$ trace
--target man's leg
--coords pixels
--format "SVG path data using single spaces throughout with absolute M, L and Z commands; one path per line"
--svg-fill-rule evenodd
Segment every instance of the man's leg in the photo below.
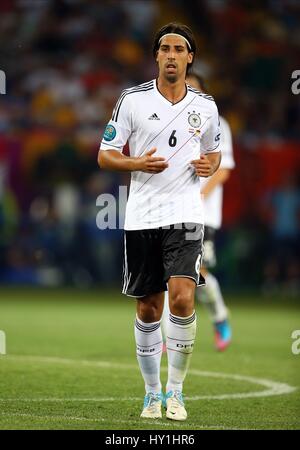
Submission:
M 145 384 L 146 393 L 143 412 L 140 417 L 149 418 L 158 418 L 162 417 L 161 412 L 162 398 L 161 393 L 160 370 L 160 366 L 162 351 L 162 336 L 160 323 L 163 307 L 164 292 L 141 297 L 137 299 L 137 312 L 135 324 L 135 334 L 137 357 L 139 365 Z
M 209 272 L 205 267 L 201 267 L 201 272 L 205 279 L 206 285 L 197 289 L 198 299 L 204 304 L 208 311 L 211 319 L 214 322 L 219 322 L 227 319 L 227 311 L 221 291 L 219 283 L 216 277 Z
M 222 351 L 228 346 L 231 340 L 231 329 L 228 320 L 228 314 L 217 278 L 213 275 L 204 267 L 202 267 L 201 272 L 205 279 L 206 285 L 197 289 L 197 298 L 206 308 L 214 325 L 215 337 L 215 344 L 217 349 Z
M 163 353 L 165 353 L 167 352 L 166 345 L 166 332 L 168 324 L 170 311 L 169 306 L 169 295 L 168 290 L 164 292 L 164 304 L 162 316 L 161 321 L 161 325 L 163 341 Z
M 195 282 L 189 278 L 171 277 L 168 282 L 170 312 L 167 326 L 166 339 L 168 359 L 168 377 L 166 389 L 167 395 L 167 417 L 174 420 L 185 420 L 187 416 L 186 411 L 184 407 L 182 395 L 183 383 L 187 373 L 193 349 L 196 332 L 196 316 L 194 306 Z

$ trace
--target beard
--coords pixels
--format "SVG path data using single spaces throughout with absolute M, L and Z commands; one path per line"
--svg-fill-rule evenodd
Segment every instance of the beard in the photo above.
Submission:
M 165 73 L 164 75 L 166 80 L 171 83 L 175 83 L 178 79 L 178 77 L 177 73 L 171 74 Z

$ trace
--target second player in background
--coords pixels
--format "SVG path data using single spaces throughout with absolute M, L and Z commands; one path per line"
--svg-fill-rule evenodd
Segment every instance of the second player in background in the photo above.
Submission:
M 220 147 L 222 154 L 222 160 L 219 168 L 212 176 L 207 179 L 202 179 L 201 186 L 201 194 L 204 200 L 205 218 L 205 228 L 203 245 L 204 251 L 201 269 L 201 274 L 205 277 L 206 285 L 196 288 L 196 299 L 205 306 L 209 314 L 213 326 L 215 347 L 219 351 L 224 351 L 231 342 L 232 336 L 232 331 L 228 317 L 228 311 L 224 301 L 219 282 L 214 274 L 209 270 L 216 266 L 216 260 L 215 237 L 217 230 L 221 227 L 222 221 L 223 191 L 223 184 L 228 180 L 231 171 L 235 166 L 233 154 L 231 130 L 228 123 L 224 118 L 220 116 L 220 128 L 221 134 L 220 143 Z M 186 77 L 187 84 L 196 90 L 205 93 L 206 91 L 204 80 L 198 73 L 194 72 Z M 168 292 L 166 292 L 163 319 L 163 324 L 164 332 L 166 335 L 166 321 L 169 313 L 168 298 Z

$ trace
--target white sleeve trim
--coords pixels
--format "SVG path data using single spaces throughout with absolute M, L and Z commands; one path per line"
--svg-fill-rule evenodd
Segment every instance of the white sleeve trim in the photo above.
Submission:
M 109 144 L 102 141 L 100 145 L 99 150 L 105 150 L 103 151 L 111 150 L 115 150 L 121 152 L 123 151 L 124 146 L 122 147 L 118 147 L 112 144 Z

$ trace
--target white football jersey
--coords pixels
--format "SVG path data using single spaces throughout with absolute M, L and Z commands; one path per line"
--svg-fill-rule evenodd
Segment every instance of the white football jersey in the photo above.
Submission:
M 221 184 L 216 186 L 212 192 L 209 195 L 205 197 L 204 204 L 204 209 L 205 213 L 204 220 L 205 225 L 212 227 L 216 229 L 221 228 L 222 218 L 223 194 L 223 185 Z M 228 122 L 220 115 L 220 129 L 221 133 L 220 146 L 220 150 L 222 153 L 222 158 L 220 168 L 229 169 L 233 169 L 235 166 L 233 155 L 232 142 L 232 138 L 230 128 Z M 201 189 L 208 182 L 208 178 L 201 178 Z
M 114 109 L 112 117 L 106 128 L 100 147 L 101 151 L 114 149 L 121 152 L 128 140 L 130 156 L 137 157 L 143 155 L 153 147 L 158 148 L 154 156 L 161 156 L 167 160 L 169 167 L 159 174 L 150 174 L 139 171 L 131 172 L 130 190 L 126 209 L 125 224 L 125 230 L 149 229 L 183 222 L 204 223 L 203 208 L 200 199 L 200 179 L 195 173 L 194 167 L 190 163 L 193 159 L 198 159 L 201 153 L 219 152 L 220 139 L 219 120 L 217 107 L 212 97 L 202 93 L 187 85 L 185 97 L 174 105 L 162 95 L 158 89 L 156 80 L 151 81 L 123 91 Z

